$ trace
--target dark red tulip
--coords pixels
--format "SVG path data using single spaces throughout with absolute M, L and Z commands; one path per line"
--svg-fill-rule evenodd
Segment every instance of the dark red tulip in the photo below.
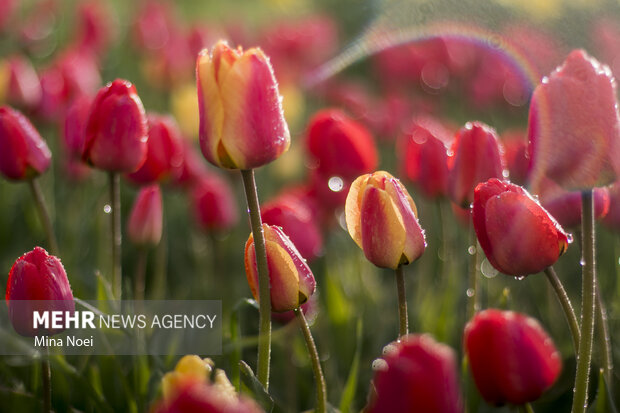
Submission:
M 527 154 L 527 140 L 524 132 L 518 131 L 510 131 L 504 133 L 502 136 L 502 144 L 505 150 L 504 157 L 509 173 L 510 181 L 518 185 L 524 185 L 528 182 L 529 158 Z
M 370 132 L 361 124 L 352 119 L 339 109 L 325 109 L 314 115 L 309 124 L 307 135 L 307 142 L 309 153 L 317 163 L 317 168 L 323 176 L 338 176 L 344 178 L 353 179 L 362 174 L 372 172 L 378 165 L 378 156 L 376 147 Z
M 542 271 L 557 261 L 568 247 L 568 236 L 552 216 L 522 187 L 495 178 L 476 186 L 472 215 L 474 227 L 478 240 L 490 263 L 498 270 L 506 275 L 524 276 Z
M 427 335 L 408 335 L 391 344 L 393 348 L 383 358 L 383 363 L 377 367 L 373 381 L 376 393 L 372 393 L 367 412 L 374 413 L 418 412 L 423 413 L 439 412 L 444 413 L 457 413 L 463 411 L 460 393 L 456 356 L 453 350 L 446 345 L 437 342 Z
M 100 55 L 106 50 L 114 34 L 115 17 L 107 6 L 106 2 L 95 1 L 91 0 L 80 3 L 77 10 L 77 43 L 81 49 L 90 51 Z
M 38 105 L 41 99 L 41 86 L 39 78 L 31 63 L 24 57 L 16 55 L 7 59 L 6 64 L 8 71 L 8 86 L 6 92 L 6 101 L 13 105 L 29 109 L 35 109 Z
M 426 197 L 433 198 L 447 195 L 448 182 L 447 145 L 451 139 L 451 134 L 435 119 L 427 117 L 418 119 L 414 122 L 405 136 L 400 143 L 401 165 L 406 177 L 417 185 Z
M 208 173 L 204 157 L 197 151 L 189 140 L 182 139 L 181 143 L 182 157 L 182 162 L 177 171 L 172 174 L 173 180 L 173 184 L 183 187 L 191 187 L 196 180 Z
M 227 231 L 237 223 L 238 219 L 238 213 L 235 200 L 230 185 L 221 177 L 212 173 L 210 173 L 198 179 L 194 185 L 191 194 L 193 212 L 199 227 L 205 231 Z
M 71 289 L 64 267 L 58 258 L 47 253 L 43 248 L 35 247 L 35 249 L 19 257 L 10 270 L 5 297 L 11 322 L 16 332 L 24 336 L 49 335 L 57 333 L 65 329 L 39 328 L 35 330 L 33 326 L 33 311 L 68 311 L 73 313 L 75 306 Z M 44 301 L 39 305 L 34 301 Z M 54 301 L 53 303 L 45 301 Z
M 620 120 L 614 79 L 609 68 L 589 56 L 582 50 L 574 50 L 567 58 L 565 62 L 538 85 L 533 94 L 530 107 L 528 136 L 530 142 L 529 153 L 531 157 L 530 185 L 533 191 L 537 193 L 542 180 L 549 179 L 567 191 L 582 190 L 611 184 L 620 177 Z
M 51 153 L 46 143 L 41 137 L 38 132 L 30 122 L 22 113 L 7 106 L 1 106 L 0 111 L 0 172 L 7 178 L 13 180 L 20 180 L 32 178 L 41 174 L 47 170 L 51 161 Z
M 453 202 L 463 207 L 467 207 L 474 201 L 474 190 L 479 183 L 484 182 L 490 178 L 503 178 L 504 169 L 503 150 L 495 130 L 487 125 L 480 122 L 469 122 L 458 131 L 451 148 L 451 155 L 448 161 L 449 172 L 448 187 L 450 196 Z
M 183 161 L 183 152 L 181 140 L 181 134 L 175 121 L 171 116 L 150 114 L 147 116 L 148 128 L 147 156 L 141 168 L 127 176 L 132 181 L 139 184 L 146 184 L 159 181 L 162 182 L 174 177 L 171 174 L 178 173 Z
M 66 113 L 63 131 L 63 140 L 68 156 L 72 159 L 81 161 L 84 150 L 86 135 L 86 126 L 90 112 L 92 99 L 84 94 L 75 99 L 68 108 Z
M 483 398 L 489 403 L 495 405 L 511 404 L 520 405 L 537 400 L 557 380 L 562 368 L 561 356 L 555 347 L 552 340 L 535 319 L 516 312 L 490 309 L 478 312 L 467 325 L 464 332 L 464 346 L 475 383 Z
M 288 236 L 304 258 L 310 261 L 318 257 L 322 253 L 323 241 L 321 233 L 312 210 L 297 198 L 285 195 L 280 196 L 261 206 L 262 222 L 272 225 L 281 227 Z
M 109 171 L 130 173 L 140 168 L 146 159 L 148 135 L 147 123 L 144 108 L 134 86 L 129 81 L 117 79 L 101 89 L 93 101 L 86 128 L 86 139 L 82 159 L 97 168 Z
M 157 183 L 141 188 L 134 202 L 129 218 L 127 232 L 130 240 L 137 245 L 144 245 L 155 246 L 160 242 L 162 234 L 163 214 L 163 207 L 161 191 Z
M 609 196 L 610 200 L 609 205 L 609 211 L 603 220 L 603 223 L 610 228 L 616 231 L 620 231 L 620 182 L 613 184 L 609 189 Z

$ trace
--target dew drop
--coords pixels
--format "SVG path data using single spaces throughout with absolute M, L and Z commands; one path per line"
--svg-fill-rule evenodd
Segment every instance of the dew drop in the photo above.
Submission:
M 498 272 L 486 258 L 482 261 L 481 267 L 481 271 L 484 276 L 490 279 L 495 277 L 496 275 L 497 277 Z
M 505 178 L 508 178 L 509 176 L 509 171 L 506 169 L 505 168 L 502 172 L 502 176 Z
M 380 359 L 375 359 L 372 363 L 372 370 L 375 371 L 385 371 L 388 369 L 388 365 L 386 361 L 384 359 L 378 358 Z
M 448 151 L 447 149 L 447 153 L 446 151 L 448 157 L 450 157 L 454 155 L 454 151 L 450 149 Z
M 103 209 L 104 213 L 109 214 L 111 213 L 112 209 L 112 208 L 109 204 L 105 204 L 107 205 L 104 205 Z
M 581 259 L 579 262 L 580 265 L 583 266 L 585 265 L 585 260 L 586 259 L 582 258 Z
M 618 264 L 620 265 L 620 257 L 618 260 Z
M 343 190 L 344 184 L 343 179 L 337 176 L 334 176 L 328 179 L 328 186 L 330 190 L 334 192 L 339 192 Z
M 384 355 L 387 355 L 395 352 L 396 350 L 397 352 L 397 346 L 393 344 L 389 344 L 385 346 L 382 351 Z M 382 360 L 381 358 L 380 360 Z
M 468 247 L 468 250 L 467 250 L 470 255 L 474 255 L 476 252 L 476 247 L 472 245 Z
M 568 233 L 567 236 L 567 241 L 569 244 L 573 243 L 574 239 L 573 235 L 572 233 Z
M 470 298 L 474 296 L 475 292 L 473 288 L 470 288 L 466 290 L 466 296 Z
M 517 276 L 514 278 L 518 281 L 521 281 L 525 279 L 525 276 Z

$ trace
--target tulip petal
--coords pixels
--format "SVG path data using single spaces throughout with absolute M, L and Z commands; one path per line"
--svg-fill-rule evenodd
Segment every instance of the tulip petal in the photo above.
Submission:
M 351 184 L 345 205 L 345 214 L 347 229 L 354 242 L 362 249 L 361 216 L 361 202 L 368 179 L 371 175 L 367 174 L 359 177 Z
M 198 98 L 200 118 L 200 144 L 203 155 L 212 163 L 219 166 L 223 166 L 218 153 L 218 149 L 224 121 L 224 109 L 220 92 L 216 78 L 215 66 L 207 50 L 203 50 L 198 58 L 196 71 L 198 88 Z
M 406 234 L 405 243 L 403 253 L 407 260 L 401 264 L 408 264 L 419 258 L 425 250 L 426 243 L 423 231 L 419 224 L 416 216 L 417 212 L 413 199 L 408 195 L 400 182 L 395 179 L 391 179 L 386 182 L 386 192 L 396 205 L 403 220 Z

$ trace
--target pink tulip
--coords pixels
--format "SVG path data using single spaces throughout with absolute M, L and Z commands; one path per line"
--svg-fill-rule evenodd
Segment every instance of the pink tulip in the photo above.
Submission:
M 127 232 L 130 240 L 137 245 L 146 245 L 155 246 L 160 242 L 162 234 L 163 212 L 162 197 L 160 189 L 157 183 L 141 188 L 134 202 L 129 218 Z

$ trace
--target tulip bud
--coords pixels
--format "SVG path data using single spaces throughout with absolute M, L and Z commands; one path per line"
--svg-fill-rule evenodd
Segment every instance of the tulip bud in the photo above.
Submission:
M 220 40 L 213 48 L 210 55 L 206 49 L 199 54 L 196 66 L 200 120 L 199 136 L 203 154 L 208 161 L 219 167 L 233 169 L 249 169 L 258 167 L 273 161 L 289 149 L 290 135 L 284 116 L 277 83 L 271 66 L 268 59 L 260 49 L 254 48 L 244 51 L 240 48 L 232 49 L 224 42 Z
M 527 141 L 523 133 L 519 131 L 513 131 L 502 134 L 502 142 L 505 152 L 504 156 L 509 173 L 510 179 L 511 182 L 518 185 L 524 185 L 528 182 L 529 161 L 529 157 L 527 153 Z
M 377 266 L 395 269 L 401 265 L 409 264 L 419 258 L 425 250 L 426 244 L 424 232 L 419 225 L 417 217 L 417 210 L 414 202 L 401 182 L 386 172 L 380 171 L 358 177 L 352 184 L 347 197 L 345 209 L 347 228 L 352 238 L 363 251 L 367 259 Z
M 64 126 L 62 136 L 67 152 L 69 158 L 76 160 L 81 160 L 84 149 L 86 134 L 86 126 L 90 112 L 92 99 L 85 95 L 81 95 L 74 100 L 66 111 Z
M 490 263 L 499 271 L 507 275 L 524 276 L 542 271 L 556 261 L 568 248 L 569 238 L 562 228 L 550 214 L 522 187 L 495 179 L 491 179 L 476 187 L 473 206 L 473 222 L 478 240 Z
M 477 313 L 464 329 L 464 346 L 475 383 L 483 398 L 490 404 L 501 405 L 508 403 L 520 405 L 536 400 L 555 382 L 561 372 L 561 357 L 552 340 L 535 319 L 516 312 L 490 309 Z
M 528 135 L 530 143 L 531 168 L 530 172 L 531 186 L 536 193 L 541 179 L 548 178 L 564 189 L 570 191 L 588 189 L 609 184 L 617 180 L 620 175 L 620 117 L 617 105 L 615 83 L 609 67 L 601 64 L 581 50 L 574 50 L 568 57 L 565 62 L 538 85 L 533 94 L 530 107 Z
M 315 290 L 315 280 L 312 272 L 304 259 L 295 246 L 279 227 L 263 224 L 266 251 L 269 270 L 271 306 L 273 312 L 284 312 L 296 309 L 308 300 Z M 254 297 L 258 302 L 259 298 L 258 290 L 259 285 L 253 234 L 251 234 L 245 246 L 245 266 L 247 279 Z
M 35 247 L 35 249 L 21 256 L 13 265 L 9 273 L 6 294 L 6 301 L 11 322 L 16 332 L 23 336 L 32 337 L 38 335 L 52 335 L 60 332 L 65 329 L 33 329 L 33 315 L 35 311 L 66 311 L 73 313 L 75 309 L 72 292 L 64 267 L 58 258 L 47 253 L 43 248 Z M 38 305 L 36 301 L 44 301 Z
M 204 175 L 196 181 L 191 192 L 192 205 L 195 218 L 200 228 L 205 231 L 227 231 L 236 225 L 238 218 L 237 204 L 229 184 L 219 176 L 212 173 Z
M 261 208 L 262 222 L 279 227 L 287 234 L 293 243 L 298 249 L 302 256 L 309 260 L 315 259 L 322 253 L 323 241 L 322 236 L 311 209 L 303 203 L 296 197 L 288 195 L 283 195 L 265 204 Z
M 128 175 L 128 178 L 135 183 L 140 184 L 147 184 L 165 180 L 170 177 L 172 173 L 178 173 L 182 163 L 182 152 L 180 132 L 176 123 L 172 117 L 151 114 L 147 116 L 148 126 L 148 132 L 147 153 L 146 158 L 140 169 Z
M 33 178 L 46 171 L 51 162 L 51 153 L 46 143 L 31 123 L 22 113 L 7 106 L 1 106 L 0 111 L 0 172 L 7 178 L 13 180 L 21 180 Z
M 146 157 L 148 136 L 147 123 L 144 108 L 134 86 L 128 81 L 117 79 L 101 89 L 93 101 L 86 128 L 86 137 L 83 160 L 100 169 L 115 172 L 134 172 L 142 165 Z
M 496 131 L 487 125 L 479 122 L 469 122 L 457 132 L 456 138 L 452 145 L 451 151 L 452 153 L 448 161 L 449 173 L 449 194 L 453 202 L 464 208 L 469 206 L 474 201 L 474 190 L 479 183 L 484 182 L 491 178 L 497 178 L 502 179 L 504 170 L 503 151 L 497 135 Z
M 456 356 L 453 350 L 446 345 L 437 342 L 427 335 L 408 335 L 389 345 L 389 349 L 383 358 L 376 361 L 375 375 L 373 382 L 376 393 L 372 394 L 367 411 L 371 413 L 417 412 L 430 412 L 457 413 L 463 411 L 458 380 Z
M 161 192 L 158 184 L 152 184 L 141 189 L 137 196 L 131 211 L 128 223 L 128 235 L 131 241 L 138 245 L 150 245 L 155 246 L 160 242 L 162 234 L 163 209 Z
M 433 198 L 446 195 L 448 184 L 447 149 L 446 145 L 452 140 L 450 134 L 437 120 L 430 118 L 423 118 L 415 121 L 404 138 L 401 142 L 399 151 L 402 156 L 402 168 L 407 178 L 416 183 L 426 197 Z

